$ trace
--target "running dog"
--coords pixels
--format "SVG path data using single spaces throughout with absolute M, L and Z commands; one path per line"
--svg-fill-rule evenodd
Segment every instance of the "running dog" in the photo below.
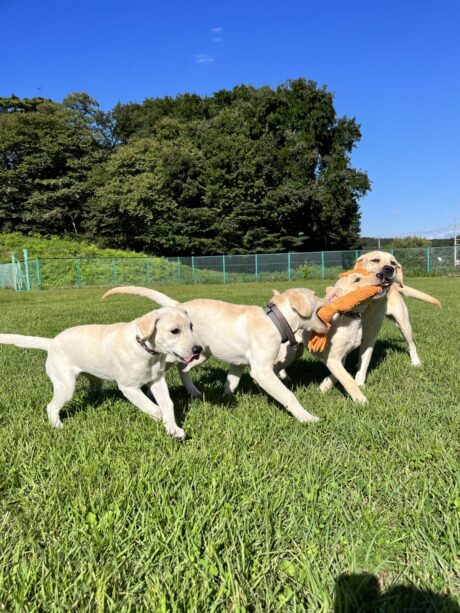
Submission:
M 440 301 L 427 294 L 409 287 L 404 284 L 401 265 L 392 254 L 382 251 L 373 251 L 360 256 L 355 263 L 355 268 L 361 268 L 369 272 L 382 273 L 390 284 L 385 300 L 373 302 L 364 312 L 362 324 L 363 332 L 359 356 L 358 370 L 355 377 L 356 382 L 362 387 L 365 383 L 368 369 L 376 340 L 385 316 L 392 319 L 407 341 L 411 360 L 414 367 L 421 364 L 413 338 L 412 329 L 409 318 L 408 310 L 401 295 L 419 299 L 441 307 Z
M 192 319 L 194 328 L 203 350 L 199 359 L 187 365 L 182 364 L 179 368 L 181 378 L 189 394 L 196 396 L 201 394 L 192 381 L 188 371 L 198 364 L 202 363 L 211 356 L 230 364 L 225 393 L 230 394 L 235 391 L 246 365 L 250 366 L 251 375 L 261 388 L 281 404 L 295 417 L 302 422 L 316 421 L 318 418 L 306 411 L 294 395 L 275 374 L 273 368 L 283 340 L 283 330 L 290 331 L 293 339 L 295 334 L 302 330 L 322 333 L 326 332 L 326 328 L 316 315 L 316 310 L 325 302 L 309 289 L 290 289 L 274 297 L 269 314 L 258 306 L 239 305 L 211 299 L 193 299 L 181 304 L 169 297 L 155 290 L 143 287 L 130 286 L 114 288 L 105 293 L 103 298 L 117 294 L 132 294 L 146 297 L 163 306 L 180 306 L 186 309 Z
M 63 427 L 59 414 L 65 403 L 71 399 L 74 393 L 76 380 L 79 374 L 84 374 L 90 379 L 93 389 L 101 389 L 102 380 L 115 380 L 124 396 L 139 409 L 156 420 L 162 420 L 167 434 L 182 441 L 185 437 L 184 431 L 176 424 L 173 405 L 165 379 L 165 361 L 168 354 L 186 365 L 199 358 L 202 349 L 193 331 L 191 319 L 184 309 L 167 307 L 158 309 L 128 323 L 118 323 L 107 325 L 85 325 L 69 328 L 52 338 L 11 334 L 0 334 L 0 344 L 11 344 L 19 347 L 41 349 L 47 351 L 46 371 L 53 385 L 54 395 L 47 407 L 49 421 L 56 428 Z M 151 401 L 141 390 L 141 385 L 149 385 L 152 394 L 158 404 Z

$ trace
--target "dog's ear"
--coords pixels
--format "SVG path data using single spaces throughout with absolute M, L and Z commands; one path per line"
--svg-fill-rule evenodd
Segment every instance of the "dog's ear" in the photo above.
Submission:
M 358 269 L 362 267 L 363 262 L 365 258 L 365 254 L 363 254 L 357 259 L 354 265 L 354 269 Z
M 275 296 L 280 294 L 280 292 L 278 290 L 274 289 L 272 289 L 272 296 Z
M 329 303 L 343 296 L 345 291 L 342 287 L 338 286 L 335 286 L 331 287 L 327 287 L 326 290 L 326 294 L 324 300 Z
M 396 282 L 402 287 L 404 286 L 403 277 L 403 273 L 401 264 L 396 260 Z
M 289 297 L 289 301 L 290 305 L 301 317 L 306 318 L 310 318 L 312 314 L 312 306 L 311 301 L 303 292 L 299 291 L 294 291 Z
M 325 300 L 328 302 L 332 301 L 332 300 L 336 295 L 336 288 L 332 286 L 328 286 L 326 289 Z
M 138 319 L 137 324 L 137 328 L 139 335 L 143 341 L 147 340 L 152 337 L 155 332 L 156 327 L 158 322 L 159 315 L 154 311 L 145 315 Z

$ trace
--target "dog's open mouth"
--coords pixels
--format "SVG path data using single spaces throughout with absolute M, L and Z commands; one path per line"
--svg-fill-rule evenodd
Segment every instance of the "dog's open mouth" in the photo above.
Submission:
M 379 298 L 383 297 L 386 293 L 387 290 L 391 283 L 392 282 L 385 278 L 379 285 L 380 285 L 380 289 L 379 293 L 374 296 L 374 298 Z
M 188 356 L 181 356 L 175 352 L 174 351 L 174 355 L 180 359 L 183 362 L 187 364 L 188 364 L 195 360 L 199 359 L 200 355 L 201 354 L 192 354 Z

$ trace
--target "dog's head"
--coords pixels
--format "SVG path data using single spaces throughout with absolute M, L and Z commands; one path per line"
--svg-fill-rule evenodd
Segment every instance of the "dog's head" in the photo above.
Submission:
M 357 260 L 354 267 L 356 269 L 360 268 L 369 271 L 367 272 L 382 273 L 387 280 L 392 284 L 395 280 L 399 285 L 403 286 L 403 275 L 401 265 L 391 253 L 380 251 L 374 251 L 361 255 Z
M 316 314 L 317 309 L 324 304 L 324 300 L 315 294 L 315 292 L 306 288 L 291 288 L 281 293 L 276 290 L 272 290 L 273 295 L 271 301 L 278 306 L 282 312 L 292 310 L 298 318 L 298 324 L 297 328 L 309 331 L 314 331 L 323 334 L 327 332 L 327 329 Z
M 151 347 L 157 352 L 164 354 L 171 355 L 185 363 L 189 363 L 193 360 L 198 358 L 202 350 L 198 340 L 193 331 L 193 325 L 185 309 L 178 307 L 164 307 L 150 312 L 136 320 L 136 327 L 138 335 L 143 342 L 148 342 Z
M 333 287 L 327 287 L 325 299 L 328 302 L 332 302 L 341 297 L 346 295 L 359 288 L 373 286 L 381 287 L 380 293 L 373 296 L 352 309 L 355 312 L 362 312 L 366 307 L 370 300 L 378 299 L 382 298 L 386 295 L 386 291 L 390 284 L 382 272 L 362 274 L 363 272 L 352 271 L 341 276 Z

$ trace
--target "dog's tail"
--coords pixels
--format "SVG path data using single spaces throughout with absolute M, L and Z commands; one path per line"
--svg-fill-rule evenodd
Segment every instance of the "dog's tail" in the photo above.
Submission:
M 179 305 L 180 303 L 160 292 L 149 288 L 138 286 L 123 286 L 119 287 L 116 287 L 106 292 L 102 297 L 102 299 L 115 294 L 127 294 L 143 296 L 151 300 L 164 307 L 174 307 Z
M 37 349 L 48 350 L 52 339 L 50 338 L 34 336 L 26 336 L 14 334 L 0 334 L 0 344 L 9 344 L 17 346 L 23 348 L 33 348 Z
M 401 286 L 397 286 L 399 292 L 405 296 L 418 299 L 424 301 L 442 308 L 440 301 L 430 295 L 410 287 L 406 285 Z

